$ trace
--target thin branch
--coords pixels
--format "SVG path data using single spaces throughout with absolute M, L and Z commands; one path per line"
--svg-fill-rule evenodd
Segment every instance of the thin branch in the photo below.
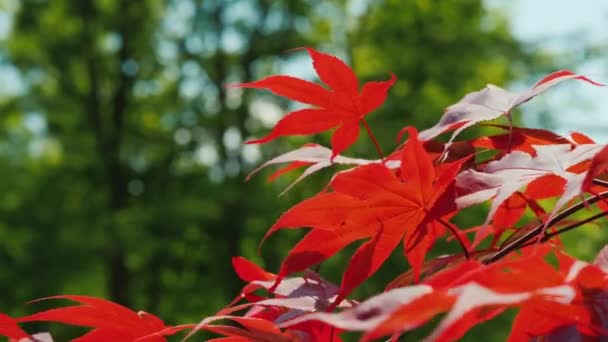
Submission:
M 514 250 L 519 248 L 528 242 L 536 238 L 547 228 L 556 224 L 579 210 L 583 209 L 588 205 L 593 204 L 605 198 L 608 198 L 608 191 L 605 191 L 576 204 L 562 211 L 547 223 L 541 223 L 524 235 L 512 242 L 501 248 L 498 252 L 483 260 L 483 264 L 490 264 L 502 258 Z
M 593 184 L 605 187 L 608 187 L 608 181 L 606 181 L 595 178 L 592 182 L 593 182 Z
M 368 134 L 368 135 L 372 141 L 382 162 L 384 163 L 384 156 L 378 141 L 377 140 L 370 127 L 365 118 L 362 118 L 362 122 Z
M 604 212 L 601 212 L 581 221 L 574 223 L 563 228 L 555 231 L 553 232 L 548 232 L 541 238 L 540 242 L 544 242 L 555 236 L 559 235 L 560 234 L 571 230 L 578 227 L 602 217 L 607 216 L 608 216 L 608 211 Z

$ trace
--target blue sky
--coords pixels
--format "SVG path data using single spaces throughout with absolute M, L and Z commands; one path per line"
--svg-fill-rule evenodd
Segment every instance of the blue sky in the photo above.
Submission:
M 512 32 L 520 40 L 536 44 L 541 49 L 561 54 L 572 53 L 582 43 L 587 43 L 608 46 L 608 0 L 581 0 L 577 1 L 565 0 L 485 0 L 489 7 L 499 9 L 508 16 Z M 537 127 L 549 125 L 538 113 L 548 111 L 557 131 L 564 133 L 576 130 L 592 136 L 599 143 L 608 143 L 608 88 L 594 87 L 580 82 L 570 81 L 555 88 L 524 106 L 525 123 Z M 601 83 L 608 83 L 608 60 L 604 57 L 571 67 L 573 71 L 588 76 Z
M 589 39 L 596 42 L 604 40 L 608 37 L 608 31 L 606 25 L 606 19 L 608 19 L 608 1 L 602 0 L 581 0 L 577 1 L 567 0 L 489 0 L 485 2 L 491 7 L 497 7 L 505 11 L 509 16 L 513 32 L 520 38 L 526 40 L 535 40 L 554 37 L 561 34 L 576 33 L 586 33 L 585 39 Z

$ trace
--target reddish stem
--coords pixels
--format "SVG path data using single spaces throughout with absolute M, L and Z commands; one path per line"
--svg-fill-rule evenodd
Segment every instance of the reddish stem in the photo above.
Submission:
M 365 118 L 362 118 L 361 120 L 368 134 L 368 135 L 372 141 L 381 160 L 383 164 L 384 162 L 384 156 L 378 141 L 377 140 L 370 127 Z

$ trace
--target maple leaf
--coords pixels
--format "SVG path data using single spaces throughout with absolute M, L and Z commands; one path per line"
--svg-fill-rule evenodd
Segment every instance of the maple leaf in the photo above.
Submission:
M 592 338 L 608 334 L 605 329 L 606 301 L 606 290 L 608 290 L 608 276 L 599 266 L 576 260 L 561 252 L 555 252 L 559 263 L 558 277 L 565 283 L 575 289 L 574 299 L 567 304 L 549 301 L 535 301 L 522 308 L 515 319 L 509 341 L 527 341 L 534 337 L 556 337 L 560 336 L 574 338 L 584 336 Z
M 487 225 L 493 217 L 501 204 L 517 191 L 526 185 L 545 176 L 558 176 L 566 181 L 562 188 L 553 189 L 557 190 L 561 197 L 555 205 L 550 215 L 549 219 L 569 201 L 580 193 L 585 174 L 570 172 L 569 168 L 593 158 L 603 146 L 592 144 L 585 145 L 578 145 L 573 148 L 569 145 L 548 145 L 534 146 L 536 153 L 535 158 L 526 152 L 515 151 L 508 154 L 499 160 L 488 163 L 481 171 L 471 170 L 466 170 L 457 176 L 456 181 L 457 186 L 461 192 L 456 201 L 459 208 L 463 208 L 486 201 L 493 198 L 492 204 L 484 225 Z M 487 230 L 482 228 L 476 235 L 474 246 L 486 236 Z
M 520 299 L 510 303 L 505 301 L 503 308 L 515 305 L 520 308 L 510 339 L 511 341 L 527 341 L 532 337 L 541 336 L 557 328 L 575 325 L 577 329 L 593 335 L 597 332 L 594 327 L 593 318 L 589 310 L 592 305 L 586 296 L 608 289 L 608 277 L 599 267 L 577 260 L 547 245 L 523 248 L 523 256 L 516 256 L 488 266 L 483 266 L 476 270 L 461 272 L 461 277 L 452 277 L 449 288 L 460 284 L 478 284 L 496 293 L 521 296 Z M 439 325 L 432 336 L 450 336 L 452 340 L 462 335 L 466 330 L 480 321 L 475 319 L 475 313 L 468 309 L 458 312 L 457 303 Z M 468 308 L 487 300 L 478 291 L 472 291 L 470 298 L 459 297 L 463 307 Z M 558 260 L 559 267 L 556 269 L 543 259 L 552 250 Z M 518 336 L 526 335 L 526 338 L 520 338 Z M 465 314 L 465 311 L 469 310 L 470 314 Z
M 158 342 L 165 341 L 164 336 L 172 335 L 182 330 L 191 329 L 195 325 L 166 326 L 158 317 L 142 311 L 136 312 L 116 303 L 99 298 L 77 295 L 61 295 L 44 298 L 39 300 L 60 299 L 68 299 L 79 303 L 82 305 L 71 306 L 51 309 L 16 319 L 20 322 L 29 322 L 36 321 L 55 322 L 93 328 L 95 329 L 73 341 L 84 342 L 110 341 L 121 342 L 130 342 L 134 341 L 149 342 Z
M 410 261 L 413 268 L 418 269 L 425 253 L 412 253 L 417 244 L 412 244 L 411 239 L 415 231 L 454 210 L 453 199 L 453 181 L 464 160 L 435 167 L 418 138 L 415 128 L 409 128 L 410 136 L 401 153 L 401 166 L 396 172 L 381 164 L 364 165 L 336 175 L 329 186 L 333 191 L 323 192 L 296 205 L 280 217 L 267 233 L 265 238 L 279 230 L 287 228 L 312 227 L 311 231 L 295 245 L 283 262 L 276 281 L 277 285 L 288 274 L 305 269 L 328 258 L 354 241 L 368 239 L 357 250 L 351 259 L 342 279 L 338 303 L 357 286 L 373 274 L 388 257 L 401 241 L 408 252 L 417 257 Z M 432 242 L 426 241 L 421 247 L 427 249 Z
M 316 107 L 297 110 L 288 114 L 278 122 L 268 135 L 256 140 L 248 141 L 249 144 L 265 143 L 282 136 L 297 135 L 306 135 L 319 133 L 336 127 L 331 139 L 332 153 L 332 159 L 355 142 L 360 132 L 359 123 L 363 121 L 365 125 L 364 117 L 376 109 L 385 101 L 388 91 L 397 79 L 391 74 L 391 80 L 380 82 L 368 82 L 359 89 L 359 83 L 352 69 L 342 61 L 334 56 L 319 52 L 311 48 L 306 48 L 312 60 L 314 68 L 321 81 L 331 88 L 329 90 L 318 84 L 289 76 L 280 75 L 268 77 L 258 81 L 236 84 L 231 86 L 249 88 L 266 89 L 278 95 Z
M 465 129 L 474 125 L 479 122 L 492 120 L 504 115 L 510 119 L 510 112 L 518 106 L 530 100 L 556 84 L 569 79 L 578 79 L 599 86 L 603 85 L 593 81 L 587 77 L 575 74 L 567 70 L 562 70 L 553 73 L 543 78 L 530 88 L 520 93 L 513 93 L 494 85 L 489 84 L 482 90 L 470 93 L 465 96 L 457 103 L 448 107 L 438 123 L 434 126 L 420 133 L 421 140 L 429 140 L 446 131 L 455 130 L 450 139 L 449 142 L 453 141 L 457 135 Z

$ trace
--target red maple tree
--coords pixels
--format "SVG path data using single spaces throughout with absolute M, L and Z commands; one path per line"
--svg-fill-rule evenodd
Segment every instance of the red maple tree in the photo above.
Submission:
M 317 134 L 334 128 L 330 149 L 313 143 L 269 160 L 259 168 L 286 163 L 271 179 L 302 167 L 307 167 L 296 182 L 321 169 L 341 164 L 351 168 L 336 172 L 326 188 L 283 213 L 262 240 L 287 229 L 309 229 L 306 235 L 290 249 L 276 274 L 238 256 L 233 259 L 234 270 L 246 284 L 234 300 L 217 313 L 195 324 L 167 326 L 153 314 L 133 311 L 110 301 L 91 297 L 63 295 L 50 298 L 73 300 L 80 305 L 56 308 L 16 318 L 0 314 L 0 334 L 16 341 L 50 341 L 49 334 L 28 334 L 19 326 L 36 320 L 88 327 L 92 330 L 74 341 L 165 341 L 165 337 L 186 330 L 189 337 L 202 329 L 220 336 L 212 341 L 340 341 L 343 331 L 359 331 L 362 342 L 390 336 L 393 341 L 406 332 L 428 324 L 435 324 L 427 341 L 451 341 L 460 339 L 470 328 L 513 308 L 519 309 L 508 340 L 521 342 L 543 337 L 561 341 L 598 339 L 608 333 L 608 248 L 601 251 L 593 263 L 577 260 L 564 252 L 557 236 L 608 214 L 608 182 L 604 180 L 608 162 L 608 145 L 598 144 L 579 132 L 564 137 L 546 130 L 512 127 L 511 110 L 565 80 L 579 80 L 602 86 L 586 77 L 564 70 L 550 74 L 525 91 L 516 94 L 493 85 L 469 94 L 447 109 L 436 125 L 420 132 L 414 127 L 403 128 L 393 151 L 385 157 L 365 117 L 382 105 L 396 80 L 393 74 L 389 81 L 368 82 L 361 87 L 353 71 L 339 58 L 307 48 L 320 80 L 327 86 L 283 75 L 230 86 L 263 89 L 311 106 L 288 114 L 264 137 L 247 143 L 264 143 L 283 136 Z M 349 298 L 353 290 L 375 273 L 399 245 L 411 267 L 370 298 Z M 363 240 L 344 268 L 341 284 L 334 285 L 309 269 L 359 240 Z M 508 132 L 456 142 L 456 135 L 472 125 L 506 116 L 509 126 L 493 125 Z M 341 156 L 356 141 L 362 124 L 379 154 L 377 161 Z M 482 226 L 458 227 L 452 220 L 463 208 L 489 203 L 489 212 Z M 427 259 L 426 255 L 439 238 L 459 244 L 462 253 Z M 454 132 L 447 143 L 436 142 L 435 137 L 446 132 Z M 587 218 L 575 220 L 569 216 L 582 212 Z M 407 140 L 401 145 L 401 133 L 407 133 Z M 547 260 L 557 258 L 557 266 Z M 527 209 L 534 215 L 524 216 Z

